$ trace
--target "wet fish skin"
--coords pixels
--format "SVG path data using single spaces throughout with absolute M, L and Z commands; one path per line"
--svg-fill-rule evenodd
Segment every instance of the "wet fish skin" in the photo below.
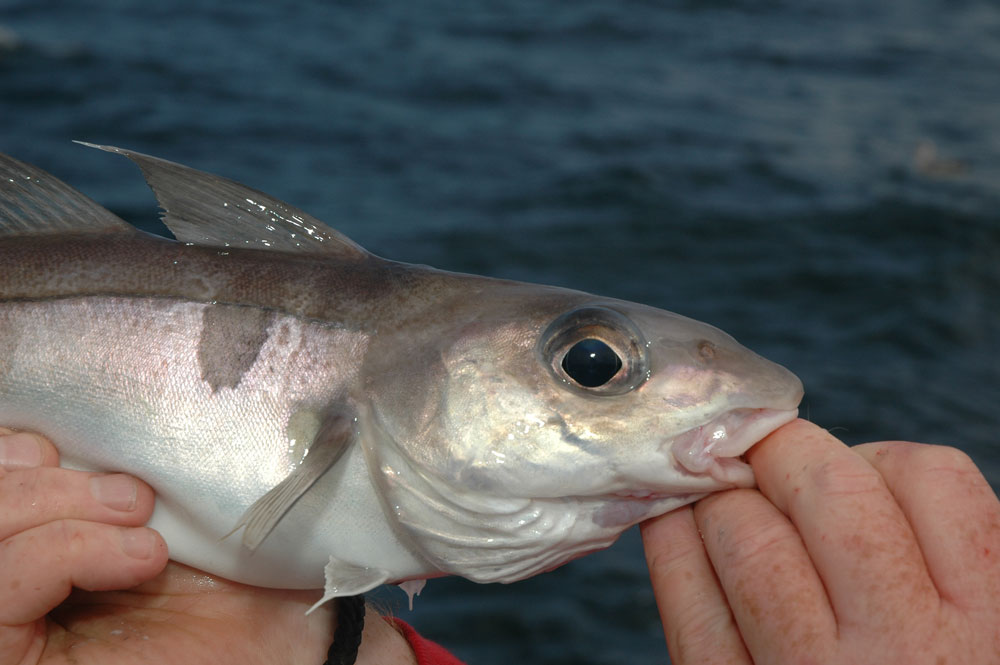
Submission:
M 453 574 L 484 582 L 522 579 L 612 543 L 627 526 L 726 487 L 752 485 L 752 472 L 737 457 L 758 439 L 794 417 L 803 389 L 795 375 L 749 351 L 712 326 L 654 308 L 562 289 L 452 273 L 380 259 L 299 210 L 240 184 L 136 153 L 107 147 L 136 160 L 160 201 L 177 241 L 141 233 L 46 173 L 5 156 L 0 162 L 0 423 L 44 432 L 59 443 L 65 462 L 79 468 L 133 472 L 158 490 L 152 526 L 165 534 L 173 558 L 215 574 L 257 585 L 292 588 L 325 587 L 327 597 L 361 592 L 381 583 Z M 607 384 L 589 388 L 572 380 L 561 360 L 579 339 L 601 339 L 621 358 L 622 368 Z

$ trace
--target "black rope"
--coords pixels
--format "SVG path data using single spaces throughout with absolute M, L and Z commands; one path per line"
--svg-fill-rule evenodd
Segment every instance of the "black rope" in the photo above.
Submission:
M 365 617 L 365 602 L 363 594 L 353 596 L 335 598 L 336 605 L 337 625 L 332 643 L 329 649 L 325 665 L 354 665 L 356 661 L 359 647 L 361 643 Z

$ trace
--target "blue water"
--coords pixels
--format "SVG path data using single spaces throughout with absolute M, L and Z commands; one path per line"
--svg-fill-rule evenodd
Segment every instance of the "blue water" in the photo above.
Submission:
M 853 443 L 890 437 L 948 443 L 966 450 L 1000 487 L 1000 10 L 986 0 L 783 1 L 573 2 L 339 2 L 289 3 L 0 0 L 0 150 L 50 170 L 130 220 L 154 226 L 156 206 L 135 169 L 122 159 L 72 145 L 71 138 L 127 146 L 246 182 L 310 211 L 382 256 L 445 268 L 568 286 L 647 303 L 711 322 L 799 374 L 807 389 L 802 413 Z M 665 650 L 636 532 L 629 532 L 615 548 L 514 586 L 479 586 L 453 579 L 430 582 L 412 615 L 397 605 L 397 611 L 472 663 L 664 663 Z

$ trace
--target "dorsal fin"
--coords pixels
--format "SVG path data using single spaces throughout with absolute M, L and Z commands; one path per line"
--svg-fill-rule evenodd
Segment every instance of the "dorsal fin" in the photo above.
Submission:
M 368 256 L 366 251 L 349 239 L 313 217 L 271 196 L 233 181 L 162 159 L 115 147 L 81 143 L 87 146 L 126 156 L 139 166 L 163 210 L 162 220 L 179 241 L 208 246 L 257 248 L 329 256 L 333 255 L 345 259 L 360 259 Z
M 133 227 L 83 194 L 42 170 L 6 155 L 0 154 L 0 236 L 58 234 L 56 233 L 137 232 Z

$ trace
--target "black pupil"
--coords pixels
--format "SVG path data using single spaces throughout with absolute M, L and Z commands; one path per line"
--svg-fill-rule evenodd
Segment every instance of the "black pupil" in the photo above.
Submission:
M 613 378 L 622 367 L 622 362 L 616 353 L 605 343 L 597 339 L 588 338 L 580 341 L 570 348 L 563 359 L 562 366 L 568 376 L 582 386 L 587 387 L 597 387 L 605 384 Z

